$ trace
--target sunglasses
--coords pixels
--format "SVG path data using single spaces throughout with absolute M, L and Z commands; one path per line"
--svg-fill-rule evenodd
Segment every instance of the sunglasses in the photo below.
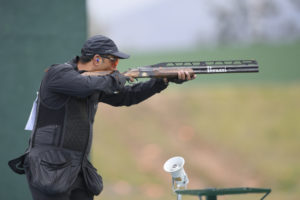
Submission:
M 102 57 L 108 59 L 113 62 L 115 62 L 120 58 L 110 55 L 99 55 Z

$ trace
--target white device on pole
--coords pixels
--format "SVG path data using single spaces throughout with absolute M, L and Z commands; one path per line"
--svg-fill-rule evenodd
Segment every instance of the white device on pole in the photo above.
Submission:
M 164 167 L 163 167 L 165 171 L 170 173 L 172 176 L 172 187 L 173 191 L 177 190 L 178 189 L 186 189 L 188 184 L 189 180 L 186 173 L 185 172 L 183 167 L 185 162 L 185 161 L 182 157 L 178 156 L 171 158 L 165 162 Z

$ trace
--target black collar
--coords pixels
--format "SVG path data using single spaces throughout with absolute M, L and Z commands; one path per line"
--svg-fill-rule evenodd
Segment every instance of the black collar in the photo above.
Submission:
M 73 68 L 81 74 L 82 73 L 86 72 L 86 70 L 78 70 L 78 65 L 77 65 L 79 61 L 79 56 L 75 56 L 73 59 L 68 62 L 71 66 L 72 65 Z

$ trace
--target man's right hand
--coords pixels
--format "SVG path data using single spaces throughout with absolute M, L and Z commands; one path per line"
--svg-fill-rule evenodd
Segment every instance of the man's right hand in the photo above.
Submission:
M 124 86 L 127 80 L 128 82 L 129 78 L 120 73 L 118 70 L 115 70 L 114 72 L 110 74 L 113 78 L 114 77 L 117 83 L 120 88 L 124 87 Z

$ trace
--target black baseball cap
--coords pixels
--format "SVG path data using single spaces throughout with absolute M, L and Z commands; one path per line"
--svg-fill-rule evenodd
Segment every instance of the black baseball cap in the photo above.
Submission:
M 81 50 L 81 54 L 84 56 L 92 57 L 96 54 L 103 55 L 112 55 L 117 57 L 121 59 L 126 59 L 130 57 L 128 54 L 123 53 L 118 50 L 118 48 L 114 42 L 109 38 L 105 36 L 101 35 L 97 35 L 90 37 L 84 44 Z

